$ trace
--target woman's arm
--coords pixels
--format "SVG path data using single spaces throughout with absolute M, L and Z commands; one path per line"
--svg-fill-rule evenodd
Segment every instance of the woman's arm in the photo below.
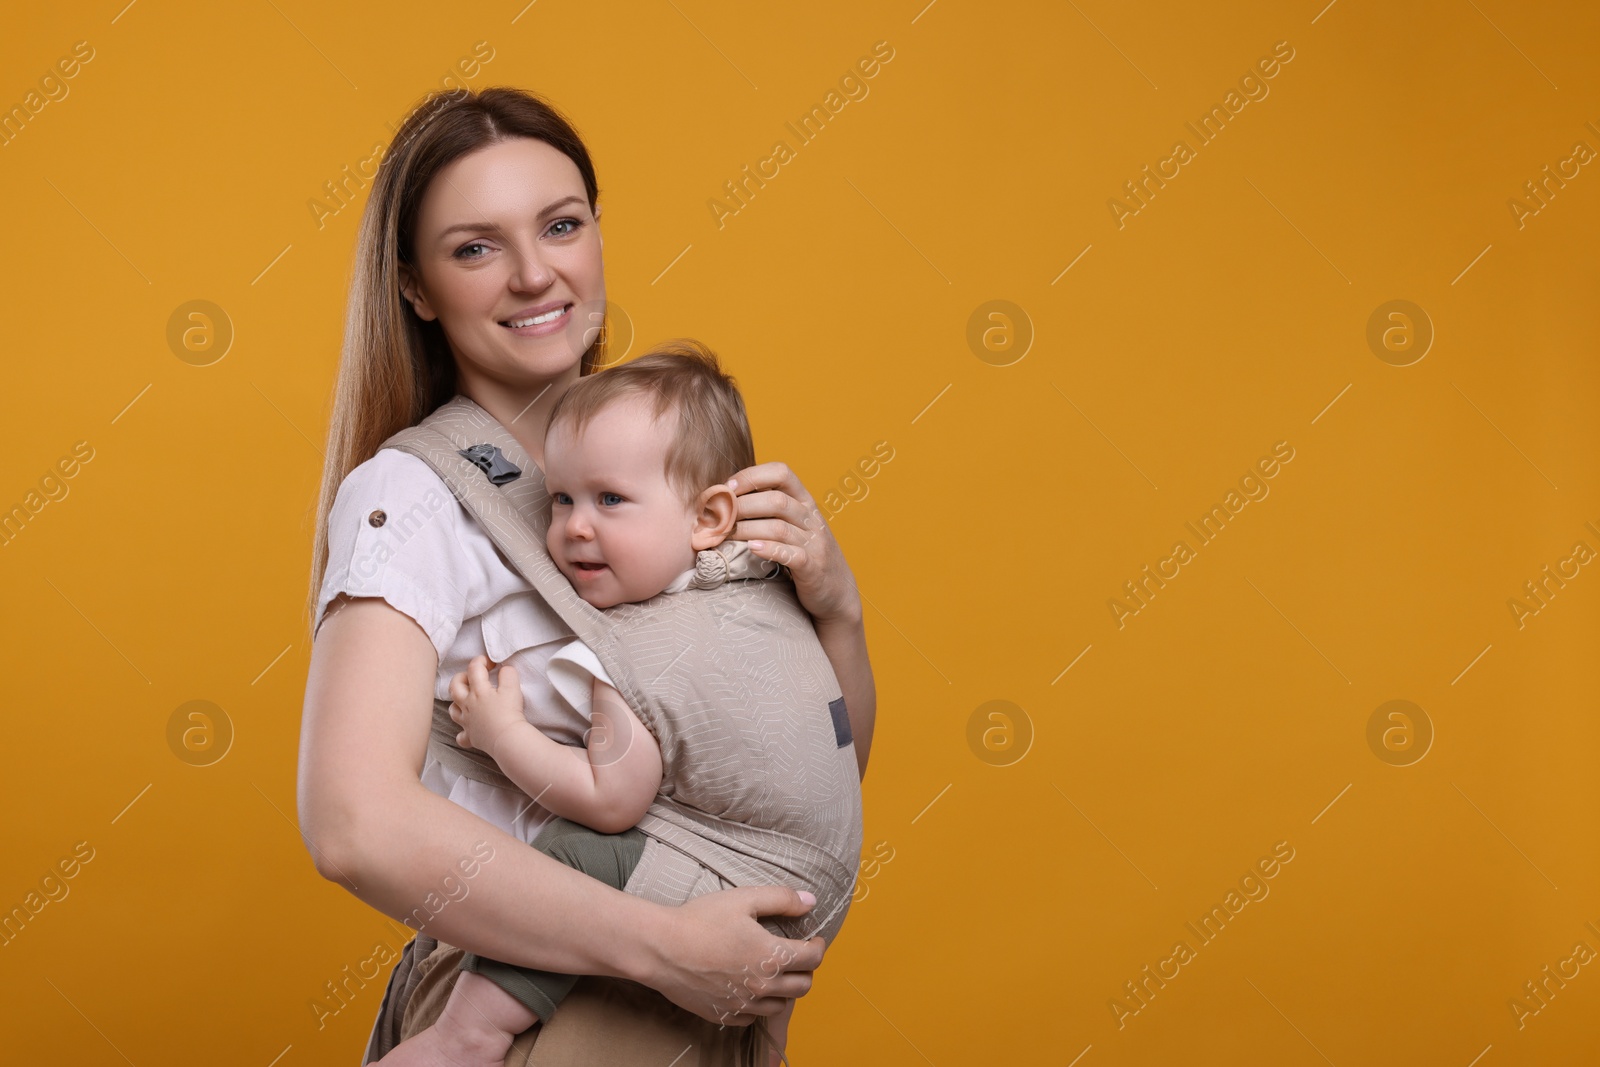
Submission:
M 488 678 L 488 657 L 477 656 L 450 683 L 452 720 L 462 727 L 456 741 L 488 753 L 507 777 L 549 812 L 604 833 L 621 833 L 636 825 L 651 805 L 662 784 L 662 765 L 659 745 L 614 688 L 594 677 L 590 707 L 590 728 L 585 734 L 586 747 L 564 745 L 547 736 L 525 718 L 518 671 L 509 664 L 499 667 L 498 686 Z
M 857 758 L 859 776 L 863 778 L 872 742 L 875 723 L 876 701 L 875 684 L 868 654 L 862 618 L 858 616 L 854 621 L 840 620 L 814 621 L 818 636 L 839 681 L 851 727 Z
M 416 926 L 421 915 L 431 936 L 490 958 L 559 972 L 625 977 L 655 988 L 677 1005 L 708 1019 L 739 1024 L 783 1010 L 785 999 L 805 995 L 825 946 L 818 937 L 805 942 L 776 938 L 755 921 L 757 915 L 803 915 L 815 901 L 787 887 L 738 888 L 707 894 L 673 909 L 625 894 L 542 854 L 425 787 L 419 781 L 431 721 L 436 652 L 416 622 L 380 599 L 339 597 L 331 607 L 314 641 L 303 716 L 298 797 L 301 829 L 319 871 L 383 913 Z M 785 972 L 763 981 L 761 963 L 780 949 L 795 956 Z
M 788 567 L 801 603 L 813 617 L 816 631 L 840 684 L 853 735 L 860 775 L 864 777 L 875 725 L 876 691 L 865 638 L 861 597 L 847 562 L 823 515 L 796 475 L 782 462 L 770 462 L 743 469 L 726 483 L 734 490 L 738 519 L 728 537 L 751 542 L 750 551 L 763 558 L 776 560 Z

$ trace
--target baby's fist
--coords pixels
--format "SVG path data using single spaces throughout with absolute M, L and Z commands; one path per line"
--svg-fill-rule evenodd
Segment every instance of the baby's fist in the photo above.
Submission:
M 498 685 L 491 681 L 488 674 L 490 662 L 487 656 L 481 655 L 470 660 L 467 670 L 453 676 L 449 689 L 451 697 L 450 716 L 461 729 L 456 738 L 457 745 L 476 748 L 493 755 L 496 740 L 507 730 L 524 724 L 519 678 L 516 669 L 508 665 L 501 665 Z

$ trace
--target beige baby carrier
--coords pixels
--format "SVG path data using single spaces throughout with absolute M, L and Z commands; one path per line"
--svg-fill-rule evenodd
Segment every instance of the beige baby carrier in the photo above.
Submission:
M 848 911 L 860 854 L 862 819 L 857 761 L 840 685 L 787 575 L 758 580 L 777 565 L 750 554 L 746 543 L 729 541 L 697 554 L 695 578 L 687 590 L 601 610 L 579 598 L 544 547 L 550 514 L 542 473 L 511 434 L 476 403 L 459 394 L 421 422 L 384 442 L 427 461 L 511 563 L 596 655 L 617 689 L 661 745 L 663 788 L 639 824 L 648 841 L 625 891 L 670 906 L 730 885 L 784 885 L 814 893 L 818 902 L 806 917 L 763 919 L 768 929 L 783 937 L 834 939 Z M 754 1045 L 750 1031 L 709 1024 L 635 983 L 591 976 L 580 981 L 549 1022 L 519 1040 L 508 1063 L 549 1065 L 652 1062 L 707 1066 L 744 1062 Z M 485 754 L 456 746 L 448 700 L 436 700 L 429 753 L 468 778 L 516 789 Z M 392 977 L 368 1055 L 382 1054 L 398 1036 L 408 994 L 427 978 L 412 946 Z M 427 1024 L 407 1018 L 407 1032 Z

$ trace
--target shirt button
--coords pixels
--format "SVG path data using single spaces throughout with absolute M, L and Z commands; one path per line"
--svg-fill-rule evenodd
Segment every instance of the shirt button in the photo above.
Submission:
M 370 526 L 375 527 L 382 527 L 386 521 L 386 514 L 382 509 L 371 511 L 367 519 Z

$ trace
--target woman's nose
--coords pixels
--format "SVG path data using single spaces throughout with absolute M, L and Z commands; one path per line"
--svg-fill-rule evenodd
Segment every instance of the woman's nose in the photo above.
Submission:
M 530 250 L 521 250 L 515 253 L 513 276 L 510 280 L 511 285 L 519 291 L 538 292 L 548 288 L 553 278 L 553 272 L 542 260 L 536 247 Z

